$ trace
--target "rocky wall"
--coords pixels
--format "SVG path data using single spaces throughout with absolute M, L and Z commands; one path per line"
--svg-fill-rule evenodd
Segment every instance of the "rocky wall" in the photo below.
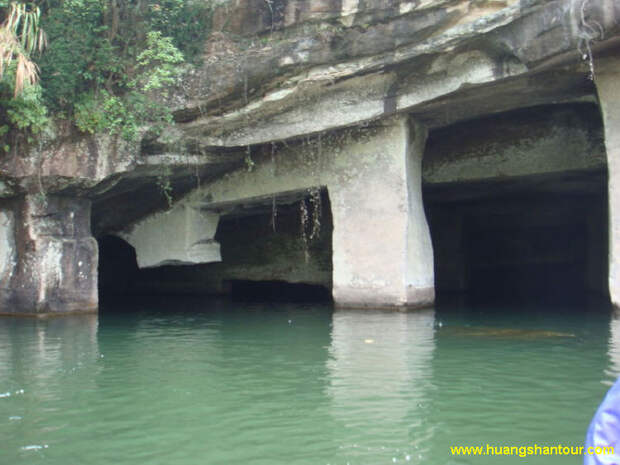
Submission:
M 417 306 L 430 304 L 434 298 L 433 283 L 432 252 L 421 199 L 421 160 L 426 134 L 424 129 L 404 117 L 390 119 L 366 128 L 315 137 L 295 146 L 267 146 L 263 156 L 255 159 L 251 169 L 238 170 L 194 192 L 188 200 L 195 203 L 202 201 L 205 208 L 220 211 L 232 205 L 283 193 L 325 186 L 329 195 L 334 225 L 332 240 L 333 254 L 333 295 L 336 303 L 345 306 L 365 307 L 388 306 Z
M 2 274 L 0 282 L 0 312 L 11 314 L 36 314 L 62 312 L 96 312 L 98 303 L 97 286 L 97 268 L 98 252 L 96 240 L 90 235 L 90 200 L 52 196 L 44 198 L 26 196 L 3 202 L 0 217 L 3 221 L 1 227 Z
M 534 175 L 545 175 L 581 171 L 604 170 L 606 165 L 606 156 L 602 123 L 598 107 L 591 103 L 535 107 L 476 119 L 438 129 L 431 132 L 424 157 L 423 166 L 424 182 L 428 185 L 455 182 L 467 182 L 511 178 Z

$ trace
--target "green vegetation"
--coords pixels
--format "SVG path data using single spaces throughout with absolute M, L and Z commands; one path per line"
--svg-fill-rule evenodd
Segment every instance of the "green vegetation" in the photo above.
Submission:
M 10 3 L 0 0 L 0 149 L 9 150 L 10 146 L 20 141 L 30 141 L 49 124 L 51 118 L 69 120 L 79 130 L 85 133 L 108 132 L 132 141 L 138 136 L 141 126 L 155 127 L 172 119 L 167 107 L 160 103 L 167 94 L 166 89 L 175 84 L 186 69 L 200 59 L 201 47 L 209 31 L 211 5 L 208 0 L 40 0 L 31 3 Z

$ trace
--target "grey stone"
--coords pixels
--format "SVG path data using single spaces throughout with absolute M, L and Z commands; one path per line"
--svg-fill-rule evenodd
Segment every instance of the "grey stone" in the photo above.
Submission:
M 609 213 L 608 211 L 609 231 L 609 291 L 612 302 L 616 307 L 620 307 L 620 60 L 616 57 L 603 60 L 597 65 L 596 81 L 605 128 L 605 141 L 607 152 Z
M 376 126 L 323 138 L 313 138 L 312 143 L 289 148 L 282 147 L 271 157 L 257 161 L 252 171 L 238 170 L 192 193 L 185 201 L 194 204 L 202 201 L 204 208 L 217 211 L 251 199 L 325 186 L 328 190 L 334 225 L 332 240 L 333 254 L 333 296 L 337 305 L 352 307 L 402 306 L 425 306 L 434 301 L 432 248 L 423 210 L 421 194 L 421 160 L 426 134 L 423 128 L 415 124 L 411 134 L 409 119 L 400 117 L 387 120 Z
M 333 291 L 337 303 L 354 306 L 425 305 L 433 301 L 433 255 L 421 197 L 421 178 L 429 185 L 555 176 L 574 176 L 609 169 L 610 242 L 609 287 L 613 302 L 618 303 L 618 205 L 616 179 L 618 70 L 617 45 L 620 35 L 620 4 L 613 0 L 385 0 L 219 1 L 214 18 L 215 29 L 206 46 L 203 65 L 189 70 L 178 87 L 160 99 L 174 111 L 175 123 L 157 136 L 144 127 L 139 141 L 129 143 L 114 135 L 81 135 L 65 124 L 40 137 L 35 145 L 16 148 L 0 160 L 0 313 L 95 310 L 97 249 L 92 235 L 118 234 L 135 245 L 141 267 L 174 263 L 203 264 L 219 260 L 218 246 L 213 240 L 218 217 L 246 202 L 273 195 L 327 187 L 333 215 Z M 482 134 L 480 143 L 451 141 L 429 147 L 423 170 L 420 166 L 426 131 L 521 108 L 583 102 L 597 103 L 597 91 L 605 121 L 605 156 L 598 131 L 587 123 L 590 118 L 567 107 L 547 113 L 537 129 L 510 119 L 508 125 L 520 134 L 503 132 L 499 117 L 496 133 Z M 291 279 L 326 283 L 324 268 L 290 274 Z M 164 176 L 172 188 L 175 206 L 169 213 L 159 183 Z M 589 287 L 601 289 L 600 266 L 594 263 L 588 274 Z M 236 275 L 268 276 L 267 268 L 238 270 Z M 281 267 L 274 275 L 285 276 Z
M 0 282 L 0 313 L 11 314 L 26 314 L 90 312 L 97 310 L 97 265 L 98 253 L 96 240 L 90 236 L 90 202 L 86 199 L 74 199 L 55 197 L 40 199 L 28 196 L 5 203 L 3 211 L 5 219 L 13 217 L 14 221 L 5 221 L 3 228 L 4 243 L 3 272 Z
M 138 266 L 142 268 L 174 264 L 192 264 L 216 262 L 221 260 L 219 244 L 213 240 L 220 216 L 215 213 L 205 212 L 194 206 L 181 203 L 170 210 L 150 216 L 142 221 L 132 225 L 130 230 L 124 232 L 120 235 L 135 248 L 137 257 Z

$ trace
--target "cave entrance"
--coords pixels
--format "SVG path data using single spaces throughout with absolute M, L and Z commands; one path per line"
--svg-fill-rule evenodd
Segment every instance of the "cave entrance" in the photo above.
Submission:
M 579 302 L 590 293 L 607 295 L 607 231 L 606 198 L 603 193 L 596 194 L 576 193 L 568 194 L 552 193 L 514 192 L 508 196 L 492 196 L 493 189 L 499 186 L 487 186 L 489 195 L 466 201 L 430 203 L 427 207 L 435 258 L 435 280 L 437 293 L 464 293 L 477 302 L 507 303 L 530 302 Z M 455 196 L 461 195 L 473 186 L 453 186 Z
M 233 300 L 249 301 L 290 302 L 326 302 L 331 300 L 331 290 L 324 286 L 300 283 L 291 283 L 284 281 L 262 281 L 240 280 L 232 280 L 225 283 L 230 290 Z
M 106 235 L 97 239 L 99 249 L 98 280 L 99 300 L 104 301 L 129 295 L 135 293 L 135 285 L 139 272 L 136 257 L 136 251 L 131 245 L 121 238 L 111 235 Z
M 325 187 L 298 190 L 258 199 L 252 199 L 227 208 L 223 211 L 215 238 L 221 245 L 222 262 L 207 265 L 216 289 L 223 293 L 230 294 L 234 300 L 291 301 L 331 301 L 332 277 L 332 237 L 333 223 L 328 192 Z
M 583 303 L 585 298 L 595 295 L 608 299 L 608 253 L 607 182 L 600 118 L 595 106 L 565 106 L 521 111 L 443 128 L 429 135 L 424 171 L 424 201 L 434 249 L 436 291 L 440 302 L 451 295 L 465 296 L 470 303 L 512 304 L 517 303 Z
M 134 295 L 143 296 L 170 296 L 191 295 L 230 296 L 236 300 L 295 301 L 330 301 L 332 284 L 332 234 L 333 224 L 327 188 L 318 187 L 215 206 L 220 217 L 215 239 L 220 245 L 222 261 L 197 265 L 170 265 L 141 269 L 137 267 L 135 250 L 125 241 L 115 236 L 104 236 L 98 239 L 100 251 L 99 280 L 100 299 L 104 300 Z

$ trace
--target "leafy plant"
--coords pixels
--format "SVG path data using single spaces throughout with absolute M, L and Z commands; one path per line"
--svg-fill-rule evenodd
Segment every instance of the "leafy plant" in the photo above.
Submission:
M 27 85 L 33 86 L 38 80 L 38 69 L 36 65 L 31 59 L 31 54 L 42 51 L 47 41 L 45 33 L 39 26 L 40 10 L 37 6 L 27 6 L 26 4 L 11 2 L 5 10 L 5 18 L 0 27 L 0 81 L 4 78 L 7 70 L 15 63 L 15 67 L 13 75 L 13 93 L 15 97 L 22 93 Z
M 75 103 L 83 99 L 83 93 L 106 87 L 123 69 L 119 48 L 109 40 L 106 34 L 107 28 L 104 24 L 105 1 L 101 0 L 65 0 L 53 3 L 42 19 L 42 23 L 48 34 L 50 43 L 39 61 L 41 72 L 41 80 L 46 103 L 53 109 L 70 115 Z
M 210 0 L 159 0 L 150 3 L 147 16 L 152 29 L 161 32 L 162 36 L 171 38 L 172 42 L 184 55 L 187 61 L 195 62 L 200 56 L 204 44 L 211 28 L 211 22 L 212 6 Z
M 47 127 L 49 120 L 47 109 L 43 103 L 40 85 L 27 85 L 16 97 L 13 93 L 13 79 L 11 75 L 15 72 L 15 65 L 7 73 L 8 78 L 0 83 L 0 149 L 7 153 L 13 144 L 20 140 L 30 143 L 34 141 L 35 136 L 41 133 Z
M 77 127 L 83 132 L 94 134 L 105 131 L 114 134 L 120 134 L 125 140 L 134 140 L 138 130 L 138 125 L 133 114 L 129 110 L 124 100 L 103 90 L 98 93 L 94 93 L 84 94 L 82 100 L 76 103 L 74 119 Z
M 131 82 L 130 87 L 138 89 L 144 92 L 161 89 L 167 86 L 173 85 L 182 72 L 180 66 L 184 61 L 183 55 L 174 45 L 171 38 L 162 36 L 161 32 L 157 31 L 150 31 L 147 35 L 145 48 L 137 56 L 136 61 L 139 71 L 135 80 Z
M 50 121 L 49 113 L 53 113 L 55 117 L 72 120 L 78 130 L 90 134 L 106 132 L 119 135 L 128 140 L 135 140 L 144 128 L 156 133 L 163 126 L 172 121 L 172 113 L 161 101 L 171 86 L 175 85 L 188 65 L 187 60 L 197 60 L 209 30 L 212 0 L 143 0 L 135 3 L 129 0 L 46 0 L 40 3 L 7 2 L 0 0 L 0 148 L 6 149 L 16 141 L 32 142 Z
M 40 86 L 32 86 L 25 87 L 18 96 L 6 102 L 6 112 L 9 122 L 15 127 L 27 133 L 31 142 L 31 136 L 37 135 L 44 129 L 48 122 L 47 109 L 42 103 Z

